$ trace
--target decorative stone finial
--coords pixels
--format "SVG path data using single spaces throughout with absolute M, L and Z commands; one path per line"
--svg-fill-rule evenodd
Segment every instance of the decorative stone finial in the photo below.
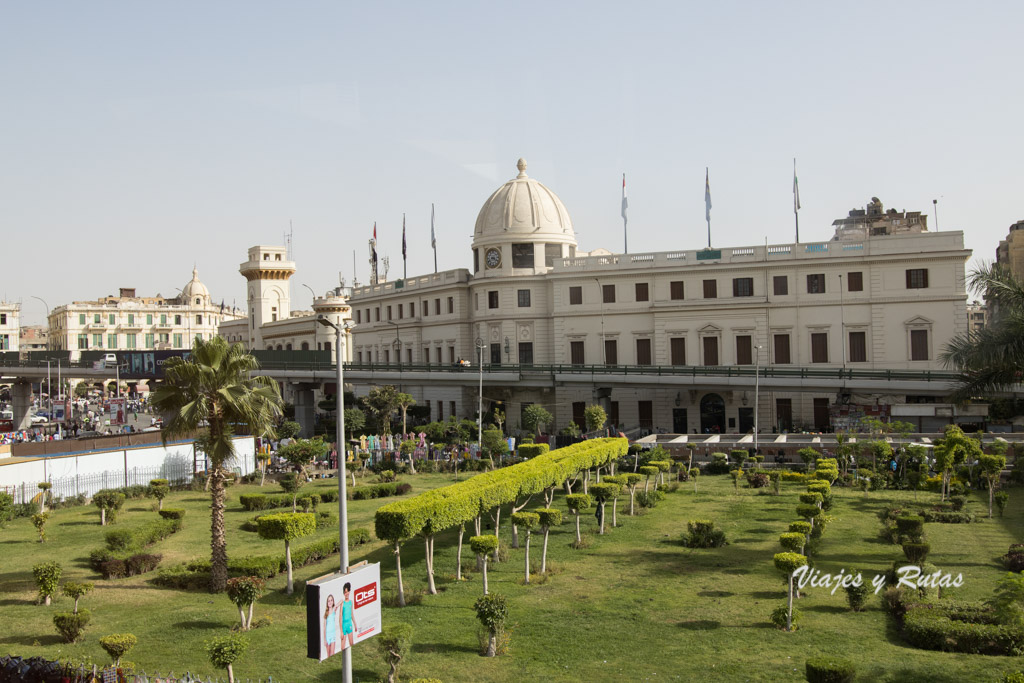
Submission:
M 525 171 L 527 166 L 527 162 L 524 158 L 520 158 L 517 163 L 517 167 L 519 171 L 518 178 L 524 178 L 528 176 Z
M 199 279 L 197 266 L 194 263 L 193 274 L 193 280 L 196 281 Z

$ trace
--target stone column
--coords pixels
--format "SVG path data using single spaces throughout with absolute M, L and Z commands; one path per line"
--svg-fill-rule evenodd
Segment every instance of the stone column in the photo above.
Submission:
M 32 384 L 26 380 L 17 380 L 12 386 L 12 406 L 14 429 L 19 430 L 29 429 L 32 425 L 31 419 L 32 399 Z
M 298 383 L 294 385 L 294 395 L 295 419 L 301 426 L 300 436 L 303 438 L 312 438 L 315 424 L 315 394 L 314 390 L 316 385 L 305 383 Z

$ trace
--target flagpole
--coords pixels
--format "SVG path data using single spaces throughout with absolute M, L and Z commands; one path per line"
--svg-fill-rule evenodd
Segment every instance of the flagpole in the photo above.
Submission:
M 710 249 L 711 247 L 710 211 L 711 207 L 711 201 L 709 183 L 709 170 L 706 166 L 706 192 L 705 196 L 706 210 L 707 231 L 708 241 L 707 248 Z
M 794 204 L 795 230 L 796 243 L 800 243 L 799 236 L 799 217 L 798 212 L 800 208 L 798 185 L 796 170 L 796 160 L 794 157 L 793 164 L 793 182 Z
M 431 218 L 431 241 L 434 259 L 434 273 L 437 274 L 437 261 L 436 240 L 434 228 L 434 203 L 432 203 Z
M 626 193 L 626 187 L 625 174 L 623 174 L 622 196 L 621 213 L 624 225 L 624 253 L 628 254 L 628 229 L 627 211 L 628 203 Z
M 406 224 L 405 213 L 403 213 L 403 222 L 402 245 L 403 267 L 403 280 L 407 279 L 407 264 L 406 257 L 407 259 L 406 236 Z

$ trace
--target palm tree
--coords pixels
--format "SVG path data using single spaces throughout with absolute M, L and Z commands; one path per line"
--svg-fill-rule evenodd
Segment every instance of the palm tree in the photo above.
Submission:
M 946 366 L 956 369 L 961 375 L 958 387 L 952 395 L 953 401 L 962 402 L 971 398 L 1007 389 L 1021 382 L 1021 369 L 1024 365 L 1024 283 L 999 264 L 989 264 L 974 270 L 968 280 L 970 288 L 983 295 L 989 306 L 989 324 L 981 330 L 969 331 L 952 339 L 939 358 Z
M 255 358 L 245 352 L 240 344 L 229 345 L 223 338 L 216 337 L 206 342 L 196 338 L 189 359 L 171 358 L 165 364 L 165 380 L 155 391 L 151 400 L 158 412 L 169 415 L 161 436 L 166 444 L 169 439 L 193 436 L 204 422 L 209 426 L 202 436 L 203 449 L 210 461 L 209 484 L 211 495 L 211 591 L 224 591 L 227 580 L 227 558 L 224 519 L 226 466 L 234 457 L 233 433 L 238 426 L 256 436 L 273 435 L 273 423 L 282 413 L 282 399 L 276 381 L 268 377 L 251 375 L 259 366 Z

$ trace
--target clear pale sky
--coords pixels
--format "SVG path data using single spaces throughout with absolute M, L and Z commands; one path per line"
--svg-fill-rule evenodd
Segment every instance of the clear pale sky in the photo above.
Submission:
M 407 213 L 410 276 L 433 270 L 429 239 L 430 204 L 436 203 L 439 268 L 471 267 L 470 240 L 478 209 L 494 189 L 516 174 L 517 157 L 528 159 L 528 173 L 560 195 L 573 220 L 581 249 L 622 249 L 621 176 L 628 174 L 630 252 L 705 247 L 704 173 L 710 167 L 713 245 L 722 247 L 793 241 L 792 162 L 798 158 L 801 241 L 828 240 L 832 221 L 877 195 L 887 208 L 925 211 L 934 230 L 933 199 L 938 199 L 939 230 L 962 230 L 975 259 L 991 260 L 1010 223 L 1024 217 L 1019 29 L 1024 23 L 1024 4 L 1011 2 L 760 3 L 602 2 L 13 2 L 0 4 L 0 218 L 2 229 L 0 299 L 22 302 L 23 324 L 43 322 L 45 299 L 51 307 L 135 287 L 139 295 L 173 294 L 190 279 L 194 262 L 216 301 L 244 303 L 244 280 L 236 271 L 251 244 L 280 244 L 291 220 L 294 230 L 293 308 L 308 308 L 312 295 L 337 285 L 339 272 L 351 283 L 355 249 L 358 280 L 368 281 L 368 239 L 377 221 L 380 253 L 391 255 L 391 279 L 401 274 L 401 214 Z

